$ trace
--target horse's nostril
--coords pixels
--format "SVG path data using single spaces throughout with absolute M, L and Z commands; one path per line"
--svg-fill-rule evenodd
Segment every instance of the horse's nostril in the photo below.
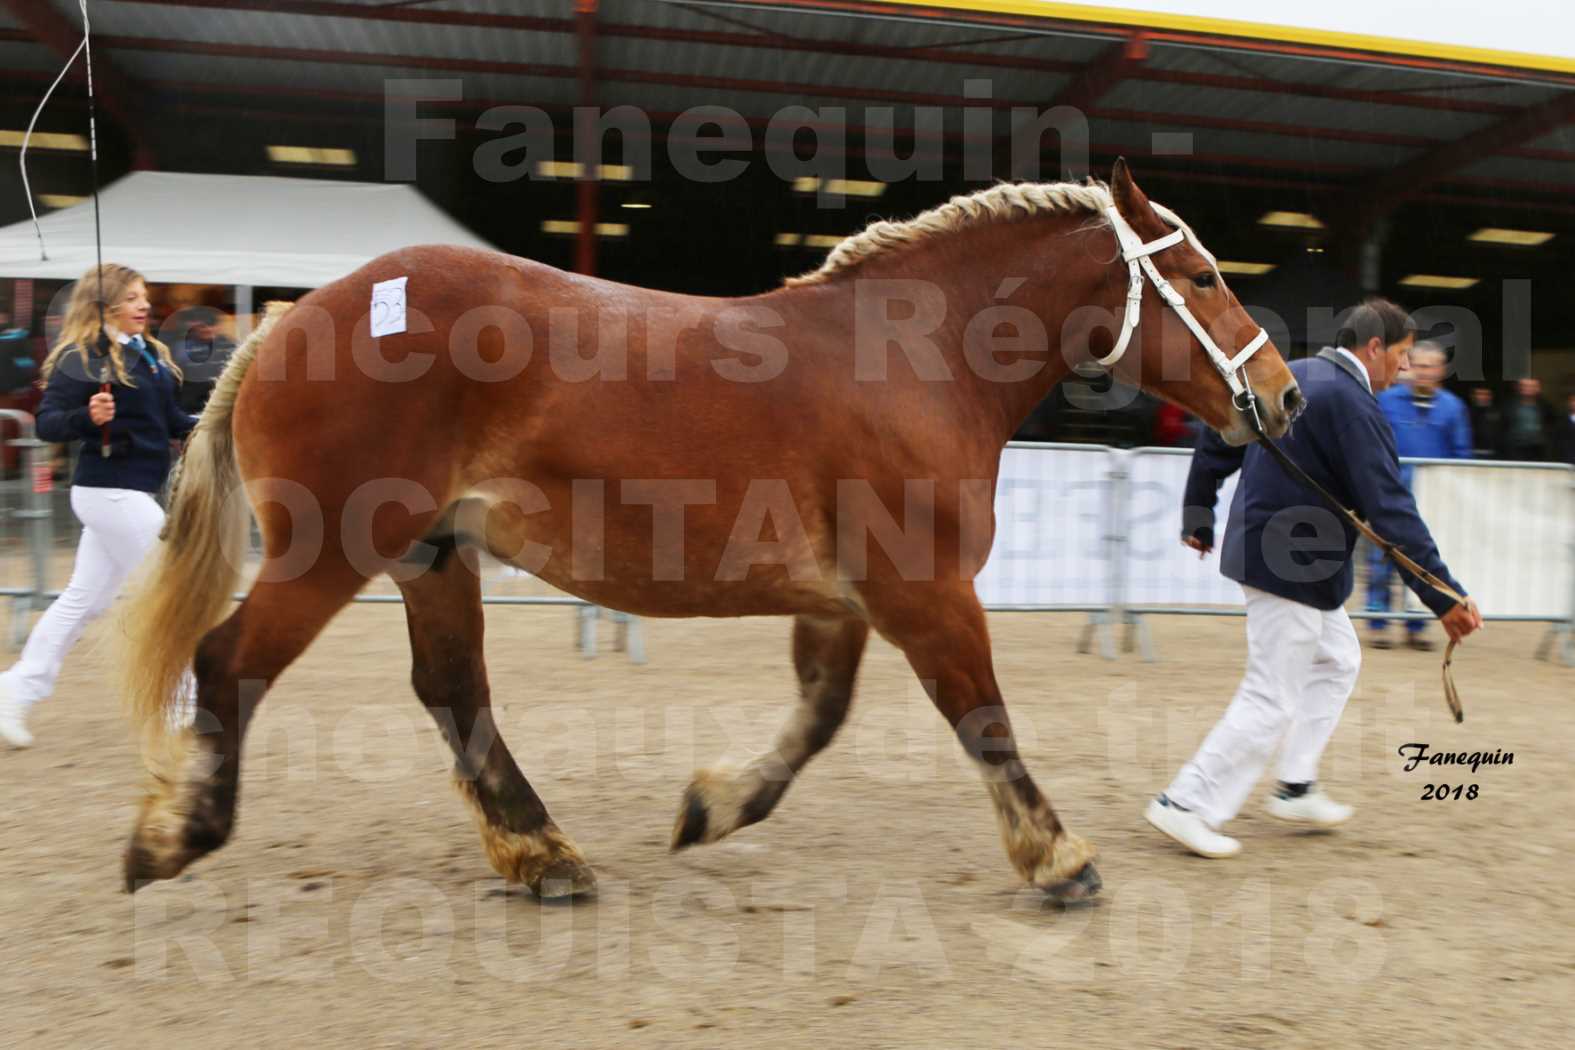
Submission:
M 1282 396 L 1282 407 L 1288 418 L 1294 418 L 1305 405 L 1305 400 L 1298 386 L 1293 384 L 1286 388 Z

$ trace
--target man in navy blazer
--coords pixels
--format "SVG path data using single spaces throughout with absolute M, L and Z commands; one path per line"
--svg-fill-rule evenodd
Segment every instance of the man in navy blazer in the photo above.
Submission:
M 1194 456 L 1184 498 L 1183 543 L 1205 555 L 1214 547 L 1214 507 L 1220 485 L 1233 471 L 1242 470 L 1221 553 L 1221 573 L 1242 584 L 1246 596 L 1248 655 L 1246 674 L 1223 718 L 1144 815 L 1156 828 L 1199 855 L 1224 858 L 1240 851 L 1240 843 L 1217 830 L 1237 813 L 1279 747 L 1279 786 L 1267 805 L 1270 815 L 1302 826 L 1331 827 L 1344 823 L 1355 811 L 1317 789 L 1317 766 L 1358 677 L 1361 648 L 1344 606 L 1353 591 L 1355 530 L 1256 444 L 1233 448 L 1206 431 Z M 1309 475 L 1427 569 L 1462 593 L 1465 589 L 1449 574 L 1401 476 L 1392 429 L 1376 398 L 1403 369 L 1416 326 L 1399 306 L 1382 299 L 1371 299 L 1350 310 L 1333 347 L 1289 366 L 1306 396 L 1307 410 L 1278 445 Z M 1403 579 L 1439 617 L 1451 639 L 1464 638 L 1482 625 L 1474 601 L 1459 606 L 1402 570 Z

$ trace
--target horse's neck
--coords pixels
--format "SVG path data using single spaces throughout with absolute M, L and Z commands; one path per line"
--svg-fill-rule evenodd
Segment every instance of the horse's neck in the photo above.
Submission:
M 848 316 L 854 316 L 858 281 L 903 281 L 913 284 L 891 286 L 894 298 L 911 300 L 931 287 L 945 294 L 946 320 L 926 336 L 929 344 L 907 353 L 895 346 L 872 347 L 885 358 L 888 378 L 899 381 L 937 356 L 950 380 L 929 387 L 946 388 L 948 398 L 957 399 L 961 415 L 1004 444 L 1071 369 L 1062 347 L 1066 319 L 1075 309 L 1086 304 L 1105 276 L 1095 254 L 1089 253 L 1082 234 L 1060 236 L 1024 223 L 983 225 L 869 261 L 852 273 L 834 278 Z M 1043 322 L 1045 344 L 1029 355 L 1005 354 L 991 368 L 992 357 L 976 346 L 972 362 L 965 342 L 969 322 L 978 319 L 976 335 L 988 343 L 1000 321 L 1008 332 L 1017 324 L 1010 313 L 987 315 L 983 312 L 998 307 L 1025 309 Z M 1042 365 L 1024 378 L 1004 379 L 1024 356 Z M 1081 224 L 1087 217 L 1067 215 L 1033 221 Z M 1016 333 L 1025 344 L 1036 344 L 1035 334 L 1018 325 Z M 1056 274 L 1054 287 L 1045 287 L 1045 276 L 1023 283 L 1015 278 Z M 891 311 L 890 316 L 905 317 L 916 307 Z

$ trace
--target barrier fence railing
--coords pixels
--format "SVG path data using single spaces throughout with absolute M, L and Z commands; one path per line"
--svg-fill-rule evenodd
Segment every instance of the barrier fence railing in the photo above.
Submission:
M 1158 658 L 1146 621 L 1154 615 L 1244 615 L 1240 586 L 1220 576 L 1216 557 L 1202 560 L 1181 545 L 1182 501 L 1192 451 L 1172 448 L 1115 449 L 1097 445 L 1013 442 L 1003 452 L 995 499 L 996 535 L 990 558 L 975 582 L 985 607 L 996 612 L 1085 612 L 1089 617 L 1078 646 L 1115 659 L 1118 632 L 1125 629 L 1125 649 L 1138 649 L 1146 661 Z M 1565 664 L 1575 665 L 1575 468 L 1565 464 L 1406 459 L 1420 506 L 1450 567 L 1478 599 L 1486 619 L 1549 623 L 1536 655 L 1547 659 L 1556 649 Z M 19 475 L 0 482 L 0 597 L 12 598 L 11 637 L 14 646 L 25 638 L 32 615 L 60 593 L 50 588 L 52 562 L 63 578 L 79 531 L 69 510 L 69 487 L 52 483 L 52 447 L 37 440 L 31 415 L 0 409 L 7 444 L 21 451 Z M 514 593 L 502 568 L 482 591 L 485 604 L 576 607 L 575 644 L 588 656 L 594 655 L 600 609 L 576 597 L 548 592 L 536 580 L 522 579 L 526 593 Z M 613 614 L 618 643 L 637 662 L 644 662 L 645 648 L 639 618 Z M 1433 617 L 1412 599 L 1410 606 L 1384 611 L 1350 608 L 1353 618 L 1411 620 Z M 1215 515 L 1222 533 L 1234 487 L 1234 476 L 1220 491 Z M 399 603 L 399 593 L 375 589 L 356 598 L 363 603 Z
M 1180 544 L 1185 485 L 1192 454 L 1188 448 L 1115 449 L 1103 446 L 1014 442 L 1004 451 L 996 501 L 997 535 L 991 558 L 977 581 L 986 608 L 1016 611 L 1090 611 L 1078 648 L 1087 652 L 1096 640 L 1103 655 L 1115 658 L 1119 631 L 1125 630 L 1124 649 L 1138 649 L 1146 660 L 1157 658 L 1146 619 L 1158 615 L 1244 616 L 1241 588 L 1219 574 L 1218 553 L 1203 560 Z M 1548 623 L 1535 655 L 1546 659 L 1556 648 L 1565 664 L 1575 666 L 1575 468 L 1567 464 L 1407 458 L 1401 462 L 1413 475 L 1417 501 L 1448 565 L 1476 598 L 1487 620 Z M 1434 617 L 1395 581 L 1405 600 L 1388 611 L 1349 607 L 1352 618 L 1371 620 L 1428 620 Z M 1222 540 L 1236 481 L 1233 475 L 1218 493 L 1215 534 Z M 1058 499 L 1031 499 L 1032 514 L 1023 514 L 1023 486 L 1054 492 Z M 1046 486 L 1046 478 L 1075 478 L 1077 483 Z M 1323 513 L 1317 497 L 1308 493 L 1309 512 Z M 1099 542 L 1085 542 L 1096 515 Z M 1076 581 L 1072 590 L 1057 587 L 1057 578 Z
M 20 450 L 18 477 L 0 487 L 0 595 L 12 597 L 10 635 L 13 646 L 19 646 L 28 634 L 32 611 L 47 607 L 47 562 L 52 544 L 50 535 L 52 474 L 47 445 L 37 439 L 32 415 L 18 410 L 0 409 L 0 432 L 6 436 L 6 446 Z

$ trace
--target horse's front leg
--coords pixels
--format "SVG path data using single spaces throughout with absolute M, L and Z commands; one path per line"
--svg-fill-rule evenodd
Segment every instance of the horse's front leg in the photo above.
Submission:
M 963 748 L 976 763 L 992 797 L 1009 860 L 1024 879 L 1057 900 L 1074 901 L 1097 893 L 1102 884 L 1092 862 L 1097 850 L 1090 843 L 1065 828 L 1023 765 L 994 673 L 984 612 L 969 581 L 932 583 L 899 582 L 867 589 L 864 594 L 875 627 L 903 651 L 934 703 L 951 724 Z

